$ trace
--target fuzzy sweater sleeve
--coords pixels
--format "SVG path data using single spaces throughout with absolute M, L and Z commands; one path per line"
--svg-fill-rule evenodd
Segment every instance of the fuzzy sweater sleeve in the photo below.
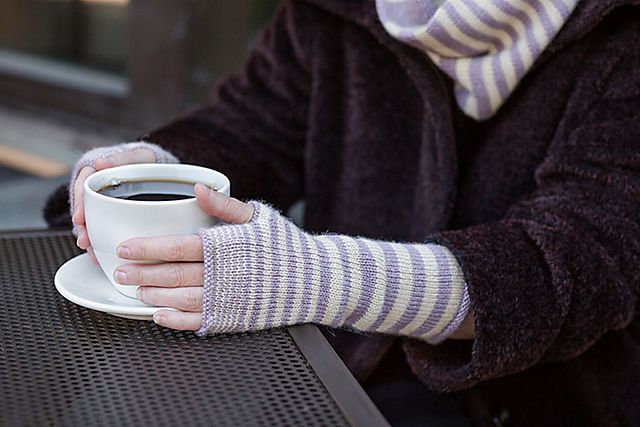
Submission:
M 243 199 L 264 199 L 284 210 L 302 197 L 304 180 L 303 171 L 304 142 L 311 84 L 307 64 L 313 51 L 309 39 L 312 35 L 302 29 L 310 27 L 306 22 L 311 18 L 305 15 L 305 8 L 298 7 L 295 2 L 283 2 L 268 27 L 259 37 L 242 72 L 223 81 L 216 87 L 212 100 L 183 116 L 152 132 L 146 138 L 173 153 L 186 163 L 201 165 L 219 170 L 227 175 L 233 184 L 234 196 Z
M 430 240 L 447 246 L 460 262 L 467 282 L 475 324 L 475 340 L 471 343 L 446 343 L 436 349 L 411 340 L 405 342 L 405 350 L 415 372 L 431 387 L 443 390 L 461 389 L 483 381 L 520 372 L 538 363 L 568 360 L 582 354 L 608 332 L 625 328 L 634 318 L 638 301 L 640 270 L 640 87 L 640 40 L 629 39 L 629 46 L 635 46 L 616 57 L 605 46 L 595 47 L 588 60 L 598 62 L 603 73 L 593 74 L 594 66 L 585 66 L 592 73 L 579 79 L 562 122 L 544 160 L 536 171 L 536 189 L 511 207 L 506 216 L 500 221 L 437 234 Z
M 311 84 L 307 66 L 312 50 L 309 32 L 304 31 L 311 17 L 295 2 L 287 1 L 282 3 L 268 27 L 258 38 L 243 71 L 222 81 L 218 84 L 210 101 L 141 137 L 143 141 L 151 142 L 176 156 L 184 163 L 199 165 L 221 171 L 231 179 L 234 196 L 243 199 L 264 199 L 284 210 L 303 197 L 303 169 L 304 142 Z M 66 199 L 67 189 L 60 189 L 49 197 L 44 210 L 45 217 L 50 225 L 60 226 L 70 224 Z

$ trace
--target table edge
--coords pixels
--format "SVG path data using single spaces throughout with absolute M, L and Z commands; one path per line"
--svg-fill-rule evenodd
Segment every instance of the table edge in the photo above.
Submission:
M 365 426 L 370 427 L 390 427 L 390 425 L 343 362 L 317 327 L 312 324 L 305 324 L 288 327 L 287 331 L 294 342 L 349 423 L 355 427 Z M 17 238 L 64 235 L 71 234 L 71 228 L 62 227 L 58 228 L 41 228 L 6 230 L 0 230 L 0 238 Z
M 373 426 L 389 427 L 390 425 L 343 362 L 317 327 L 311 323 L 289 327 L 288 332 L 294 342 L 340 409 L 351 426 Z
M 64 227 L 48 228 L 45 227 L 41 228 L 33 228 L 11 229 L 4 229 L 0 230 L 0 238 L 16 238 L 37 237 L 60 236 L 68 235 L 72 235 L 72 229 L 68 227 Z

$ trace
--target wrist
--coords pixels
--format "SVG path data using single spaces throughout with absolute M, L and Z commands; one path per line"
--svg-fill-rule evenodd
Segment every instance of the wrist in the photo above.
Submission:
M 461 270 L 452 254 L 444 247 L 432 244 L 403 244 L 337 235 L 314 236 L 304 232 L 270 207 L 251 201 L 254 206 L 254 215 L 250 223 L 239 225 L 224 225 L 201 231 L 205 258 L 205 285 L 202 326 L 198 334 L 249 331 L 302 323 L 316 323 L 334 327 L 346 327 L 364 332 L 372 332 L 415 337 L 435 344 L 445 339 L 458 329 L 468 314 L 468 296 Z

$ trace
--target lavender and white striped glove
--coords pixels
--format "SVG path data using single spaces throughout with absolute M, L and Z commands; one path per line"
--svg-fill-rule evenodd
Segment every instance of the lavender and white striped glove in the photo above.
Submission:
M 138 149 L 147 149 L 154 154 L 156 163 L 179 163 L 179 160 L 172 154 L 164 150 L 159 145 L 143 142 L 131 142 L 112 146 L 95 148 L 85 153 L 78 161 L 75 165 L 71 174 L 69 186 L 69 193 L 70 211 L 72 215 L 75 210 L 75 183 L 79 173 L 84 167 L 88 166 L 95 167 L 96 160 L 108 157 L 116 153 L 132 151 Z
M 357 330 L 415 337 L 435 344 L 443 340 L 457 329 L 466 316 L 469 308 L 469 298 L 460 267 L 452 254 L 445 247 L 432 244 L 406 244 L 377 241 L 340 235 L 313 235 L 306 233 L 268 206 L 252 201 L 255 212 L 250 223 L 235 225 L 222 225 L 200 230 L 204 251 L 205 269 L 202 325 L 197 334 L 251 331 L 292 324 L 315 323 L 335 327 L 347 327 Z

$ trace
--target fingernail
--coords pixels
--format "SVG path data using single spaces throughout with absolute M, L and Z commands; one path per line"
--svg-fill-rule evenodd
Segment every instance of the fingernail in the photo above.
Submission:
M 166 317 L 158 312 L 156 312 L 153 316 L 153 321 L 157 324 L 161 326 L 164 326 L 166 321 Z
M 119 248 L 118 246 L 117 255 L 121 258 L 130 258 L 131 254 L 131 252 L 129 248 L 125 246 L 120 246 Z
M 209 194 L 210 194 L 212 190 L 207 186 L 201 183 L 197 183 L 196 186 L 200 186 L 203 189 Z
M 136 291 L 136 295 L 139 300 L 144 302 L 145 293 L 143 287 L 138 287 Z
M 115 274 L 115 278 L 116 282 L 120 284 L 124 284 L 128 283 L 127 280 L 127 276 L 126 272 L 119 270 L 117 270 Z

